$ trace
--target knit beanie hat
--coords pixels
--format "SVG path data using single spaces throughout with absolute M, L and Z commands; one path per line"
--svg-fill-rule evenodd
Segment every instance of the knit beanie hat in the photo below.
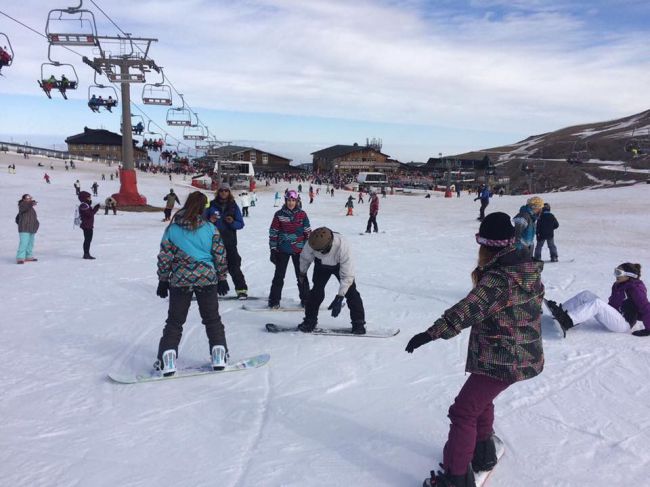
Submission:
M 544 202 L 542 198 L 537 196 L 533 197 L 532 197 L 527 200 L 527 205 L 534 209 L 538 210 L 543 208 Z
M 309 237 L 308 242 L 311 248 L 316 251 L 321 251 L 328 248 L 331 244 L 333 240 L 333 232 L 329 228 L 325 227 L 321 227 L 316 229 L 311 233 Z
M 84 202 L 85 202 L 91 198 L 91 194 L 89 192 L 85 191 L 81 191 L 78 196 L 79 201 L 83 203 Z
M 515 229 L 511 222 L 510 216 L 502 212 L 495 212 L 486 216 L 481 223 L 479 231 L 476 235 L 476 241 L 481 245 L 489 247 L 506 247 L 513 244 L 515 240 Z

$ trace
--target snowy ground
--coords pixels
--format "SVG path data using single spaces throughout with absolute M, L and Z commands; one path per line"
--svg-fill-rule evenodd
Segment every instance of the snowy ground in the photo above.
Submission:
M 357 206 L 358 216 L 344 217 L 344 191 L 305 206 L 314 227 L 327 225 L 344 234 L 351 243 L 369 326 L 398 327 L 403 331 L 392 339 L 349 338 L 267 334 L 264 322 L 299 323 L 301 313 L 253 313 L 241 309 L 238 301 L 222 301 L 221 309 L 233 358 L 270 351 L 271 361 L 266 367 L 247 372 L 131 386 L 112 384 L 105 375 L 113 367 L 145 367 L 153 362 L 168 303 L 156 297 L 156 256 L 163 227 L 160 213 L 97 215 L 92 251 L 97 261 L 82 261 L 82 231 L 72 228 L 73 208 L 77 203 L 72 184 L 77 177 L 87 191 L 94 180 L 100 183 L 99 201 L 118 189 L 118 182 L 99 180 L 106 167 L 87 163 L 74 172 L 35 167 L 38 160 L 0 154 L 0 248 L 3 369 L 0 375 L 0 484 L 11 486 L 417 486 L 439 460 L 448 429 L 447 410 L 466 377 L 464 370 L 468 330 L 455 340 L 434 342 L 409 355 L 403 351 L 407 341 L 468 292 L 475 259 L 478 204 L 465 194 L 459 199 L 399 195 L 380 200 L 379 226 L 386 234 L 358 235 L 365 228 L 368 204 Z M 496 427 L 508 450 L 492 477 L 492 486 L 580 486 L 647 485 L 650 436 L 650 340 L 611 333 L 592 323 L 579 326 L 563 340 L 551 318 L 543 316 L 546 368 L 540 377 L 514 385 L 496 401 Z M 640 262 L 650 272 L 649 185 L 639 184 L 630 188 L 546 194 L 561 225 L 556 237 L 561 263 L 546 266 L 543 277 L 549 299 L 563 300 L 586 288 L 607 298 L 616 265 L 624 261 Z M 267 296 L 273 270 L 268 258 L 267 232 L 274 210 L 272 192 L 263 192 L 239 238 L 244 270 L 252 295 Z M 35 197 L 41 226 L 36 239 L 37 263 L 16 266 L 16 201 L 27 191 Z M 208 358 L 207 344 L 197 310 L 192 307 L 181 346 L 180 361 L 197 362 Z M 170 186 L 166 177 L 138 174 L 139 186 L 151 204 L 159 204 Z M 494 197 L 488 210 L 516 213 L 524 197 Z M 322 325 L 348 324 L 347 308 L 336 320 L 321 311 Z M 287 278 L 284 297 L 297 298 L 295 282 Z M 173 184 L 184 200 L 189 191 L 178 177 Z M 17 175 L 6 174 L 6 164 L 16 161 Z M 333 281 L 328 288 L 326 305 L 336 293 Z M 48 186 L 42 178 L 44 170 L 53 177 Z

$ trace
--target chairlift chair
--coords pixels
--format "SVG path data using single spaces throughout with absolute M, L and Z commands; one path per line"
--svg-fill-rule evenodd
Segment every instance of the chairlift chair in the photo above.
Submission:
M 101 84 L 94 84 L 89 86 L 88 91 L 88 104 L 91 110 L 98 113 L 102 107 L 109 111 L 118 106 L 118 94 L 116 89 L 112 86 L 108 86 Z
M 3 52 L 0 58 L 0 69 L 5 66 L 9 67 L 12 65 L 14 57 L 14 52 L 12 48 L 11 43 L 8 36 L 0 31 L 0 48 Z
M 161 83 L 157 83 L 153 84 L 146 84 L 143 86 L 142 97 L 143 104 L 150 105 L 171 106 L 173 102 L 171 87 Z
M 94 46 L 98 44 L 96 23 L 94 15 L 90 10 L 82 9 L 83 0 L 81 0 L 78 7 L 72 7 L 65 9 L 52 9 L 48 14 L 45 30 L 48 41 L 51 45 L 68 46 Z M 77 22 L 79 23 L 79 29 L 69 27 Z
M 74 90 L 78 88 L 79 80 L 74 66 L 70 64 L 55 62 L 41 64 L 41 73 L 40 80 L 37 80 L 38 84 L 48 97 L 51 99 L 51 89 L 58 89 L 64 99 L 68 100 L 66 90 Z M 57 71 L 60 75 L 60 79 L 56 78 Z
M 183 130 L 183 138 L 186 140 L 206 140 L 207 136 L 203 127 L 199 125 L 193 126 L 185 126 Z
M 192 112 L 188 108 L 182 107 L 174 107 L 168 109 L 167 114 L 166 121 L 169 126 L 192 126 Z

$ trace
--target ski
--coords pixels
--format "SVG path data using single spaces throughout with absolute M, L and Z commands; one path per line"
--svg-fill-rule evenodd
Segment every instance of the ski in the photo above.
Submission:
M 209 363 L 199 366 L 178 368 L 174 375 L 167 377 L 160 375 L 160 372 L 153 369 L 139 373 L 123 372 L 111 372 L 107 375 L 112 381 L 122 384 L 132 384 L 146 382 L 152 382 L 215 374 L 247 370 L 260 367 L 268 363 L 270 359 L 270 354 L 265 353 L 228 364 L 225 369 L 217 371 L 213 370 Z
M 308 333 L 303 333 L 295 326 L 280 325 L 272 323 L 266 323 L 266 330 L 271 333 L 285 333 L 290 332 L 308 335 L 347 336 L 355 337 L 378 338 L 388 338 L 397 335 L 400 331 L 400 329 L 367 329 L 366 334 L 360 335 L 352 334 L 351 328 L 323 328 L 319 327 Z

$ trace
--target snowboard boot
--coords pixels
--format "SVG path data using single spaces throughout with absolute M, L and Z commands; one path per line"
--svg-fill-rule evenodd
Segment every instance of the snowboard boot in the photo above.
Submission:
M 566 331 L 571 328 L 575 326 L 572 320 L 566 311 L 559 305 L 554 301 L 550 300 L 545 300 L 547 306 L 551 312 L 554 318 L 560 325 L 563 331 L 564 336 L 566 337 Z
M 467 473 L 463 475 L 452 475 L 447 472 L 438 471 L 437 473 L 432 470 L 431 473 L 431 477 L 425 480 L 422 487 L 476 487 L 474 475 L 471 465 L 469 465 L 468 468 Z M 439 465 L 442 469 L 442 464 Z
M 239 289 L 241 290 L 236 290 L 237 298 L 239 300 L 247 300 L 248 298 L 247 289 Z
M 366 334 L 365 322 L 353 322 L 352 325 L 352 334 L 358 335 L 362 335 Z
M 280 307 L 280 303 L 278 302 L 273 302 L 269 300 L 268 303 L 268 308 L 275 310 L 279 309 Z
M 551 262 L 556 263 L 558 262 L 558 258 L 556 255 L 555 257 L 551 257 Z
M 160 371 L 164 377 L 169 377 L 174 375 L 176 371 L 176 351 L 172 349 L 164 351 L 162 355 L 162 360 L 159 359 L 154 362 L 154 369 Z
M 309 333 L 313 331 L 316 327 L 317 322 L 316 321 L 305 318 L 302 323 L 297 326 L 298 330 L 305 333 Z
M 493 438 L 491 437 L 486 440 L 481 441 L 477 441 L 474 452 L 471 464 L 474 472 L 487 471 L 492 470 L 497 463 L 496 447 Z
M 213 370 L 217 371 L 222 370 L 226 367 L 227 363 L 227 355 L 225 347 L 221 345 L 217 345 L 212 347 L 211 354 L 211 363 Z
M 20 264 L 24 264 L 25 262 L 25 260 L 23 259 L 17 259 L 17 262 L 15 263 Z
M 83 259 L 88 260 L 95 260 L 95 257 L 94 257 L 89 254 L 85 254 L 83 257 Z

